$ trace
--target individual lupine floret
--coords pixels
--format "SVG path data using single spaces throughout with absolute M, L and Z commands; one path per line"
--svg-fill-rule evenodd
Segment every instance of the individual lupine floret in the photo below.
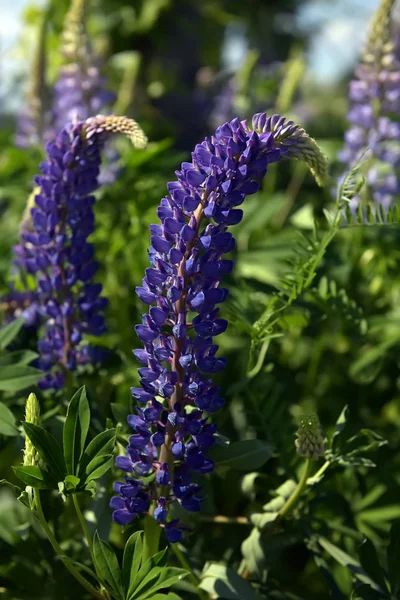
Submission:
M 45 319 L 44 334 L 38 344 L 40 354 L 39 367 L 47 372 L 40 384 L 42 388 L 61 388 L 64 383 L 64 375 L 89 362 L 96 362 L 95 349 L 82 341 L 85 334 L 99 336 L 105 331 L 103 311 L 108 301 L 101 294 L 102 285 L 93 281 L 98 265 L 94 257 L 94 248 L 87 240 L 94 229 L 94 218 L 93 207 L 95 199 L 92 193 L 98 186 L 98 178 L 101 159 L 100 153 L 110 134 L 121 132 L 129 137 L 137 147 L 145 147 L 146 137 L 135 122 L 123 117 L 104 117 L 100 116 L 65 126 L 54 141 L 46 145 L 47 159 L 40 165 L 41 173 L 35 180 L 38 187 L 31 210 L 32 226 L 21 234 L 21 243 L 14 248 L 17 264 L 35 277 L 37 285 L 36 296 Z
M 199 511 L 202 498 L 200 486 L 192 481 L 192 473 L 205 474 L 213 470 L 213 462 L 207 456 L 208 449 L 215 443 L 216 426 L 209 419 L 224 403 L 219 388 L 213 384 L 212 375 L 225 367 L 226 359 L 217 355 L 218 347 L 212 339 L 226 330 L 228 323 L 221 317 L 219 306 L 227 297 L 227 290 L 220 286 L 221 279 L 231 272 L 234 263 L 223 256 L 233 249 L 235 241 L 227 227 L 241 222 L 243 213 L 240 207 L 247 195 L 257 192 L 270 164 L 284 157 L 305 160 L 320 183 L 327 178 L 326 162 L 317 145 L 300 127 L 278 115 L 268 117 L 264 114 L 256 114 L 251 125 L 235 119 L 217 129 L 214 136 L 197 145 L 192 155 L 192 162 L 183 162 L 176 181 L 168 184 L 169 195 L 162 199 L 158 210 L 159 224 L 151 225 L 149 258 L 151 265 L 146 270 L 142 285 L 137 288 L 138 297 L 151 307 L 135 330 L 144 347 L 134 352 L 142 366 L 139 370 L 141 386 L 130 389 L 137 403 L 137 414 L 128 416 L 128 423 L 133 433 L 129 439 L 126 456 L 118 457 L 116 465 L 127 474 L 127 482 L 155 473 L 155 483 L 141 490 L 147 492 L 154 508 L 154 518 L 163 525 L 169 541 L 177 541 L 183 533 L 179 522 L 166 520 L 170 502 L 179 502 L 187 511 Z M 124 506 L 122 514 L 118 508 L 113 515 L 118 524 L 126 524 L 137 515 L 137 508 L 130 510 L 122 484 L 117 484 L 118 496 L 111 501 L 111 507 Z
M 372 200 L 376 206 L 381 206 L 386 210 L 400 191 L 400 181 L 398 175 L 400 164 L 400 35 L 395 33 L 391 20 L 393 0 L 383 0 L 373 20 L 366 46 L 349 89 L 350 108 L 347 116 L 350 126 L 345 135 L 345 145 L 338 158 L 350 169 L 354 167 L 367 147 L 370 151 L 365 189 L 368 201 Z M 355 196 L 350 205 L 353 210 L 360 204 L 361 196 Z

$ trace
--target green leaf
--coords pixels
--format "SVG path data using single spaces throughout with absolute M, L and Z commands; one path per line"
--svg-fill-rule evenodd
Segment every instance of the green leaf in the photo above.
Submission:
M 24 319 L 20 318 L 14 320 L 10 323 L 4 327 L 0 329 L 0 349 L 3 350 L 9 345 L 18 334 L 24 323 Z
M 90 413 L 89 404 L 86 395 L 86 390 L 84 386 L 75 393 L 69 404 L 63 432 L 63 442 L 65 462 L 68 473 L 74 475 L 78 473 L 78 468 L 79 462 L 84 451 L 85 444 L 90 422 Z
M 12 467 L 15 474 L 24 484 L 35 488 L 42 489 L 52 489 L 57 488 L 57 483 L 37 466 L 32 466 Z
M 340 435 L 346 425 L 348 416 L 348 407 L 349 406 L 345 405 L 342 410 L 335 424 L 334 431 L 332 437 L 331 445 L 333 451 L 337 450 L 339 445 Z
M 141 587 L 143 580 L 147 578 L 148 575 L 154 567 L 158 566 L 161 567 L 165 567 L 167 559 L 167 547 L 163 550 L 158 552 L 158 553 L 146 560 L 145 564 L 142 564 L 136 576 L 137 577 L 131 577 L 127 594 L 127 598 L 131 598 L 133 593 L 135 595 L 136 590 Z
M 400 520 L 395 522 L 394 522 L 391 528 L 389 545 L 387 549 L 388 574 L 390 583 L 392 596 L 398 597 L 400 594 L 400 571 L 399 567 L 400 545 Z
M 252 470 L 261 468 L 272 456 L 272 451 L 268 444 L 258 439 L 252 440 L 243 440 L 232 444 L 216 445 L 210 449 L 208 456 L 215 462 L 216 466 L 223 466 L 243 470 Z
M 134 594 L 127 600 L 147 600 L 153 597 L 154 594 L 161 589 L 167 589 L 188 575 L 188 571 L 182 568 L 170 567 L 154 567 L 147 576 L 135 590 Z
M 250 534 L 243 542 L 241 546 L 241 551 L 247 566 L 251 573 L 257 574 L 257 575 L 261 581 L 265 580 L 268 572 L 266 564 L 266 553 L 263 535 L 258 529 L 254 528 L 253 529 Z
M 45 463 L 57 481 L 62 481 L 66 474 L 63 452 L 57 440 L 51 434 L 41 427 L 32 423 L 24 422 L 22 424 L 26 434 L 29 438 L 39 455 Z
M 97 531 L 96 530 L 93 540 L 93 550 L 96 569 L 104 582 L 109 584 L 112 589 L 117 600 L 123 600 L 125 596 L 122 584 L 122 580 L 121 573 L 117 558 L 113 550 L 109 544 L 100 539 Z
M 19 433 L 14 416 L 10 409 L 4 404 L 0 402 L 0 434 L 7 436 L 15 436 L 19 435 Z
M 43 377 L 43 372 L 40 371 L 32 367 L 23 365 L 8 365 L 0 369 L 0 391 L 13 392 L 21 391 L 29 387 L 36 385 L 39 380 Z
M 257 600 L 257 597 L 250 584 L 243 579 L 232 569 L 223 565 L 215 563 L 207 563 L 201 576 L 201 581 L 199 587 L 215 597 L 230 600 Z
M 68 491 L 74 490 L 78 487 L 80 483 L 80 479 L 77 477 L 73 475 L 67 475 L 64 480 L 65 485 L 65 489 Z
M 317 539 L 320 546 L 330 554 L 337 562 L 351 571 L 353 575 L 363 583 L 366 583 L 376 590 L 381 591 L 379 587 L 368 575 L 363 569 L 358 561 L 333 544 L 327 539 L 323 537 L 318 537 Z
M 132 534 L 129 538 L 125 546 L 123 557 L 122 570 L 123 585 L 126 591 L 128 591 L 131 581 L 133 582 L 139 571 L 142 559 L 143 545 L 142 537 L 144 532 L 139 531 Z
M 381 600 L 388 597 L 374 590 L 367 584 L 363 584 L 356 589 L 351 597 L 351 600 Z
M 182 600 L 179 596 L 174 593 L 170 593 L 166 594 L 157 594 L 153 596 L 152 596 L 151 600 Z
M 99 479 L 102 476 L 111 468 L 114 462 L 114 455 L 104 455 L 102 456 L 97 456 L 91 461 L 87 467 L 86 472 L 86 481 L 87 483 L 93 480 Z
M 369 539 L 366 539 L 360 547 L 359 550 L 359 556 L 361 565 L 365 571 L 371 578 L 372 580 L 376 582 L 381 589 L 381 591 L 388 591 L 385 581 L 385 576 L 383 571 L 380 565 L 377 553 L 375 547 Z
M 116 428 L 104 431 L 96 436 L 88 445 L 85 449 L 80 461 L 79 470 L 79 475 L 83 478 L 87 470 L 88 465 L 98 456 L 102 456 L 111 454 L 114 448 L 116 439 Z
M 18 350 L 13 352 L 9 352 L 5 354 L 0 356 L 0 366 L 15 365 L 27 365 L 39 356 L 38 353 L 34 352 L 30 350 Z

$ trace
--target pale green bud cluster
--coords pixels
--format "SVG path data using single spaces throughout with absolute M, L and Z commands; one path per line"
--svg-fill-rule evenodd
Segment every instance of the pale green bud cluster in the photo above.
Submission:
M 325 450 L 323 437 L 319 420 L 316 414 L 303 415 L 303 416 L 300 420 L 300 426 L 296 433 L 297 437 L 295 441 L 296 450 L 298 455 L 316 460 L 324 455 Z
M 38 425 L 40 418 L 40 406 L 35 394 L 31 393 L 28 398 L 26 403 L 25 410 L 25 421 L 33 424 Z M 24 457 L 23 466 L 32 466 L 36 464 L 36 451 L 30 439 L 26 435 L 25 440 Z

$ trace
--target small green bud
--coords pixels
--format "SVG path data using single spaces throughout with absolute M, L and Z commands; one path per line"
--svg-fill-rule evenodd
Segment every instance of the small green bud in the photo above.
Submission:
M 300 426 L 296 433 L 297 437 L 295 444 L 298 455 L 316 460 L 324 455 L 325 450 L 323 437 L 319 420 L 316 414 L 311 414 L 303 415 L 300 420 Z
M 25 410 L 25 421 L 34 424 L 38 425 L 40 418 L 40 407 L 37 399 L 35 394 L 31 393 L 28 398 L 26 403 Z M 32 466 L 36 464 L 36 451 L 30 439 L 26 435 L 25 442 L 24 455 L 23 466 Z

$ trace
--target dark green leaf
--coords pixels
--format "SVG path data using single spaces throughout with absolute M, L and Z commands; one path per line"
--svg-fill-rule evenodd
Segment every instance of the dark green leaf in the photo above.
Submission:
M 123 589 L 121 573 L 116 555 L 110 545 L 102 540 L 100 538 L 96 530 L 93 540 L 93 548 L 96 570 L 103 581 L 111 587 L 117 600 L 121 600 L 125 597 Z
M 346 425 L 348 416 L 348 407 L 346 404 L 342 410 L 337 420 L 334 428 L 334 432 L 333 432 L 331 445 L 334 452 L 338 449 L 339 441 L 341 432 L 342 432 Z
M 87 472 L 87 468 L 90 462 L 98 456 L 102 456 L 111 454 L 114 448 L 116 439 L 116 429 L 109 429 L 97 435 L 88 445 L 85 449 L 80 462 L 79 471 L 80 476 L 83 477 Z
M 382 591 L 387 591 L 387 587 L 385 581 L 385 576 L 383 571 L 380 565 L 377 553 L 375 547 L 369 539 L 366 539 L 360 547 L 359 552 L 360 561 L 361 565 L 365 571 L 371 578 L 375 582 L 378 584 Z
M 244 440 L 230 444 L 216 445 L 210 449 L 208 456 L 215 462 L 216 466 L 223 466 L 243 470 L 252 470 L 261 468 L 272 456 L 271 448 L 264 442 L 255 438 L 254 440 Z
M 24 323 L 24 319 L 20 318 L 14 320 L 10 323 L 4 327 L 0 329 L 0 349 L 3 350 L 9 345 L 18 334 Z
M 373 590 L 369 585 L 363 584 L 357 588 L 352 596 L 351 600 L 381 600 L 388 597 L 383 595 L 377 591 Z
M 87 475 L 86 478 L 86 482 L 98 479 L 104 475 L 112 466 L 114 462 L 114 458 L 113 455 L 105 455 L 101 456 L 97 456 L 91 461 L 87 467 L 86 471 Z
M 257 597 L 250 584 L 243 579 L 232 569 L 223 565 L 215 563 L 208 563 L 205 567 L 201 577 L 201 582 L 199 587 L 215 597 L 230 600 L 257 600 Z
M 10 409 L 4 404 L 0 402 L 0 434 L 7 436 L 17 436 L 19 433 L 14 416 Z
M 182 568 L 170 567 L 154 567 L 133 594 L 128 600 L 145 600 L 152 599 L 155 593 L 162 589 L 167 589 L 188 575 L 188 571 Z
M 68 473 L 74 475 L 78 473 L 78 465 L 84 450 L 85 444 L 90 422 L 90 413 L 89 404 L 87 400 L 85 387 L 81 387 L 76 393 L 71 400 L 69 404 L 63 432 L 63 442 L 65 462 Z
M 123 582 L 125 590 L 128 591 L 130 585 L 130 581 L 135 579 L 140 568 L 142 558 L 143 546 L 143 542 L 142 540 L 143 532 L 139 531 L 132 534 L 129 538 L 125 546 L 123 557 L 122 574 Z
M 13 467 L 13 470 L 17 477 L 27 485 L 35 488 L 42 489 L 52 489 L 57 488 L 57 484 L 55 480 L 50 477 L 37 466 L 23 466 L 21 467 Z
M 39 455 L 48 467 L 49 471 L 53 474 L 57 481 L 62 481 L 66 474 L 66 470 L 62 450 L 58 442 L 51 434 L 41 427 L 32 423 L 24 422 L 22 424 L 26 433 Z
M 364 583 L 366 583 L 376 590 L 380 591 L 379 587 L 368 575 L 363 569 L 358 561 L 330 542 L 330 541 L 323 537 L 318 537 L 318 543 L 340 564 L 348 568 L 357 579 Z
M 390 539 L 387 551 L 388 568 L 388 572 L 392 595 L 396 597 L 400 596 L 400 570 L 399 566 L 400 548 L 400 520 L 393 523 L 390 532 Z
M 0 357 L 0 366 L 15 365 L 27 365 L 37 358 L 38 354 L 30 350 L 19 350 L 7 353 L 1 356 Z
M 23 365 L 11 365 L 0 368 L 0 391 L 13 392 L 21 391 L 29 387 L 36 385 L 37 383 L 43 376 L 42 372 L 32 367 Z

